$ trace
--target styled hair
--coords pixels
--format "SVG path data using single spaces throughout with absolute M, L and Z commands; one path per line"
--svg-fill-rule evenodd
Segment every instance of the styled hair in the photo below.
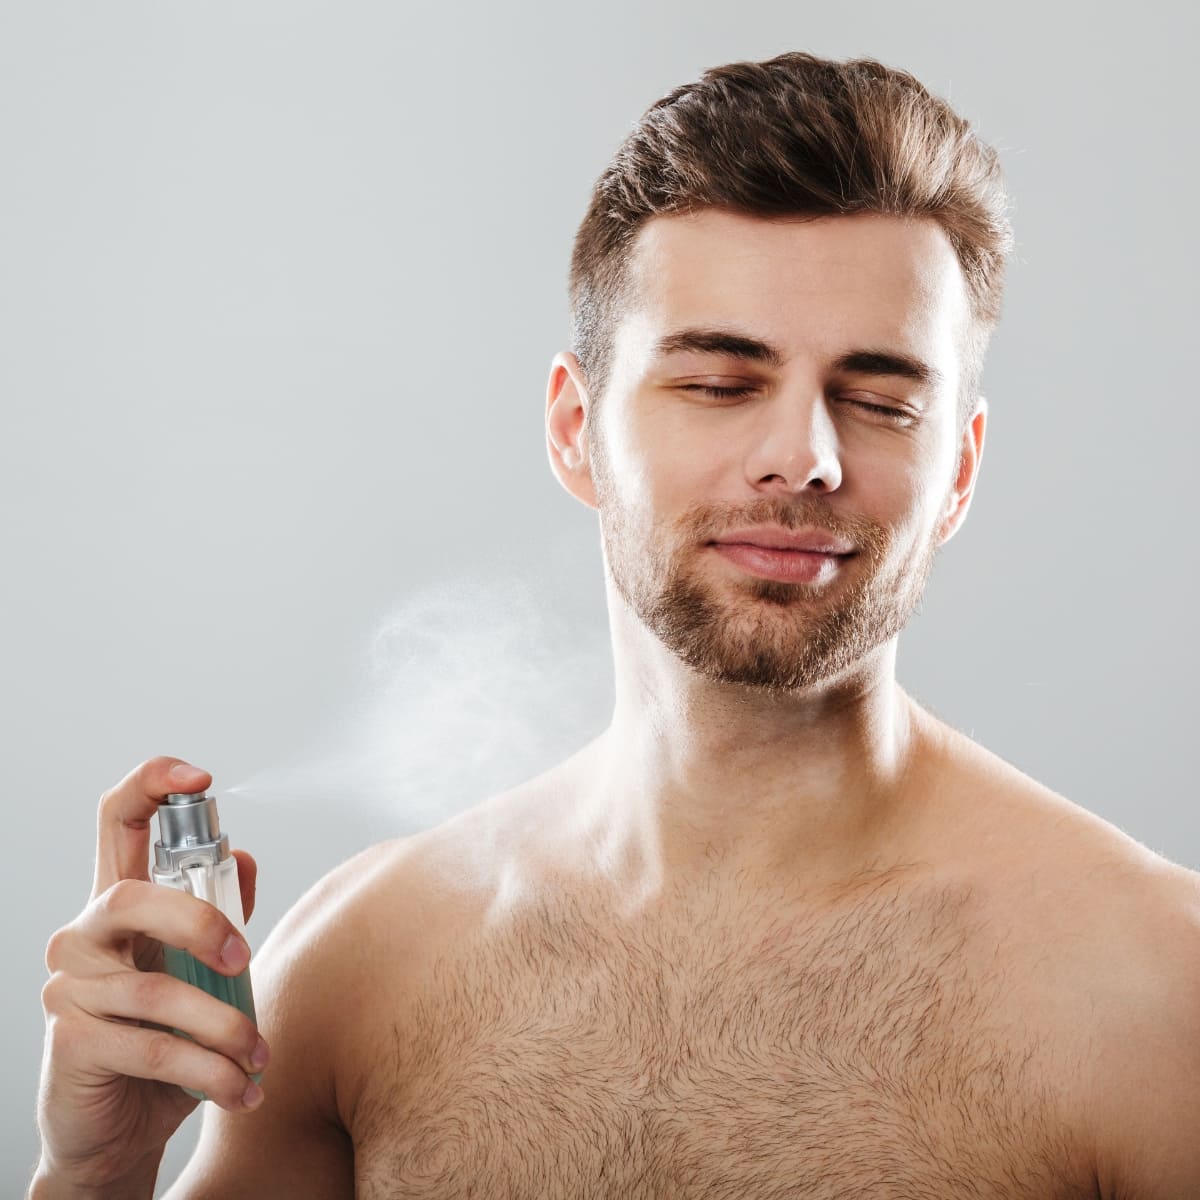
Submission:
M 638 230 L 652 217 L 717 207 L 761 217 L 815 217 L 864 213 L 933 218 L 944 230 L 961 266 L 971 309 L 957 410 L 961 426 L 975 405 L 987 344 L 1000 315 L 1005 259 L 1013 241 L 998 156 L 946 102 L 931 95 L 913 75 L 867 58 L 837 61 L 791 51 L 761 62 L 737 62 L 709 69 L 698 80 L 675 88 L 645 111 L 596 182 L 588 209 L 575 237 L 569 275 L 572 347 L 584 371 L 593 404 L 599 401 L 610 381 L 616 325 L 632 298 L 629 265 Z

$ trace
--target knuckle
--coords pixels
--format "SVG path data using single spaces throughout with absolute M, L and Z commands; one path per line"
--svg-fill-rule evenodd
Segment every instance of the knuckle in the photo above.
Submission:
M 204 911 L 197 916 L 197 931 L 204 946 L 211 947 L 212 955 L 218 956 L 223 945 L 231 930 L 230 922 L 218 908 L 211 904 L 203 903 Z
M 167 987 L 166 977 L 157 972 L 146 971 L 142 972 L 130 972 L 133 977 L 130 984 L 131 992 L 131 1001 L 138 1014 L 157 1012 L 161 1009 Z
M 46 1048 L 51 1057 L 60 1060 L 75 1057 L 78 1051 L 90 1045 L 92 1040 L 83 1036 L 80 1022 L 67 1016 L 56 1016 L 48 1026 L 46 1038 Z
M 140 889 L 143 885 L 138 881 L 130 879 L 122 879 L 113 884 L 100 895 L 97 902 L 103 911 L 110 914 L 116 914 L 134 902 Z
M 178 1045 L 176 1034 L 160 1031 L 148 1032 L 144 1043 L 143 1056 L 147 1067 L 156 1078 L 177 1053 Z
M 41 991 L 41 1000 L 44 1012 L 47 1016 L 61 1014 L 66 1008 L 66 993 L 68 989 L 69 981 L 63 972 L 54 972 L 44 985 Z
M 75 930 L 69 925 L 60 928 L 53 932 L 48 940 L 45 953 L 45 963 L 47 970 L 53 973 L 57 971 L 66 954 L 70 943 L 75 936 Z
M 101 794 L 98 803 L 99 813 L 102 819 L 109 818 L 113 809 L 121 803 L 125 781 L 107 787 Z
M 104 790 L 101 794 L 99 802 L 100 813 L 105 813 L 115 804 L 119 803 L 127 788 L 133 783 L 141 781 L 161 763 L 172 761 L 164 755 L 144 760 L 140 763 L 121 780 Z
M 259 1036 L 258 1030 L 251 1020 L 229 1005 L 232 1014 L 226 1018 L 226 1028 L 224 1032 L 227 1044 L 235 1050 L 239 1057 L 247 1059 L 257 1044 Z

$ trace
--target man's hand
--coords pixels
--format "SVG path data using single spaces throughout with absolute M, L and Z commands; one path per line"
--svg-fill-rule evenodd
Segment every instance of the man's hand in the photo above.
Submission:
M 260 1104 L 264 1093 L 247 1077 L 263 1068 L 268 1052 L 253 1023 L 235 1007 L 163 972 L 162 943 L 182 949 L 223 975 L 236 976 L 247 966 L 250 950 L 241 935 L 215 905 L 148 881 L 150 820 L 167 793 L 200 791 L 212 783 L 209 773 L 162 756 L 143 763 L 100 799 L 95 880 L 88 904 L 79 916 L 51 936 L 45 956 L 50 975 L 42 995 L 47 1027 L 38 1105 L 43 1154 L 30 1193 L 34 1197 L 98 1195 L 150 1197 L 165 1143 L 197 1103 L 179 1085 L 202 1091 L 228 1111 L 248 1111 Z M 249 854 L 236 850 L 244 916 L 253 910 L 256 863 Z

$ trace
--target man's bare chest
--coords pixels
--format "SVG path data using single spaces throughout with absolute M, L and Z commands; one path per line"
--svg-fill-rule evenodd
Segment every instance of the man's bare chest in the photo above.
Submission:
M 569 904 L 549 908 L 439 960 L 401 1000 L 385 1035 L 382 1029 L 353 1121 L 358 1195 L 371 1197 L 647 1197 L 1039 1197 L 1094 1196 L 1075 1113 L 1072 1050 L 1018 1010 L 1003 957 L 982 950 L 989 932 L 965 894 L 911 891 L 884 882 L 816 921 L 786 911 L 733 922 L 716 910 L 696 910 L 689 920 L 633 927 L 596 923 Z

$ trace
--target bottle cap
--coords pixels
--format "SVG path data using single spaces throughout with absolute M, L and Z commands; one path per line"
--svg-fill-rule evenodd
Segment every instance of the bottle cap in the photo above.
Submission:
M 202 791 L 198 793 L 169 793 L 158 810 L 159 838 L 154 847 L 156 866 L 163 870 L 173 871 L 179 867 L 183 858 L 219 861 L 229 857 L 228 837 L 220 829 L 215 798 Z

